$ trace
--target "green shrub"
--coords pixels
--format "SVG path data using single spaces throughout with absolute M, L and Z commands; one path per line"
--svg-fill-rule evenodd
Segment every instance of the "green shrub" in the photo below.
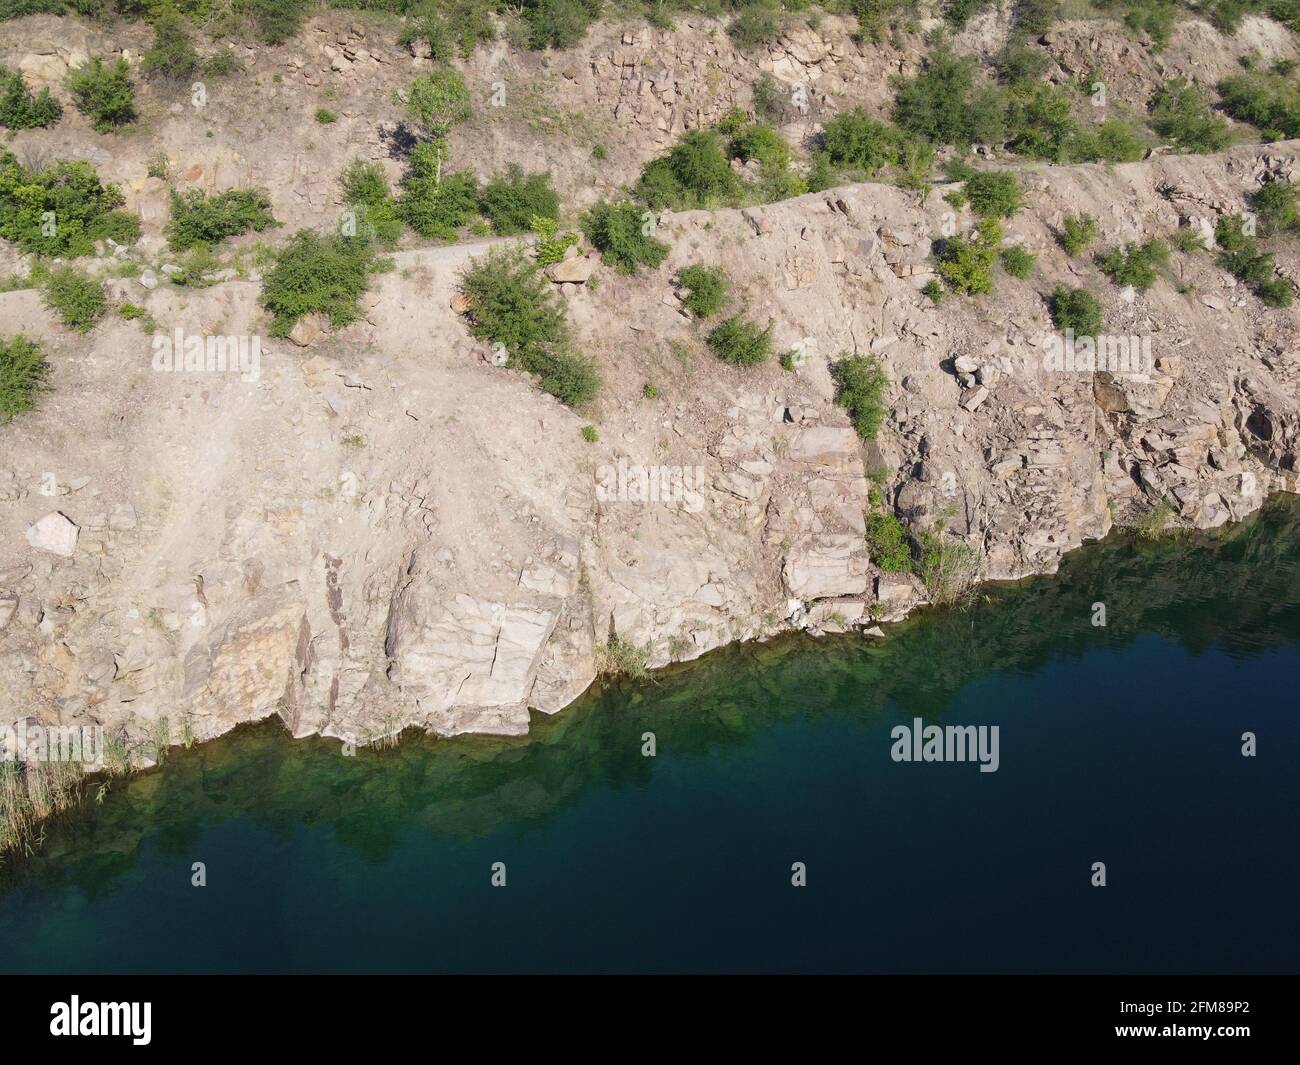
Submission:
M 875 440 L 887 409 L 884 396 L 888 386 L 888 378 L 883 366 L 875 357 L 845 354 L 831 368 L 836 387 L 836 403 L 847 410 L 857 434 L 865 441 Z
M 530 227 L 539 236 L 534 248 L 537 264 L 542 267 L 553 265 L 563 260 L 569 247 L 579 242 L 579 237 L 572 232 L 558 233 L 558 223 L 554 218 L 535 216 L 530 221 Z
M 1180 79 L 1176 78 L 1165 82 L 1151 99 L 1151 124 L 1156 133 L 1179 151 L 1193 153 L 1211 153 L 1223 150 L 1231 141 L 1231 134 L 1225 119 L 1211 112 L 1200 90 Z
M 1140 245 L 1130 242 L 1122 248 L 1117 248 L 1096 257 L 1096 261 L 1101 270 L 1117 285 L 1124 286 L 1130 285 L 1139 290 L 1146 290 L 1159 278 L 1158 268 L 1166 264 L 1169 256 L 1168 249 L 1164 242 L 1156 238 Z
M 1176 231 L 1173 238 L 1173 244 L 1180 251 L 1186 253 L 1201 252 L 1207 250 L 1204 239 L 1199 230 L 1191 226 L 1185 226 Z
M 637 195 L 653 208 L 672 207 L 709 208 L 735 203 L 740 199 L 742 188 L 740 181 L 732 169 L 724 143 L 716 130 L 692 130 L 665 156 L 653 161 L 645 168 L 636 187 Z
M 824 126 L 822 141 L 829 162 L 837 166 L 848 167 L 861 171 L 869 177 L 885 166 L 898 162 L 900 136 L 896 128 L 875 120 L 863 109 L 857 108 L 835 115 Z
M 171 218 L 166 231 L 171 246 L 178 251 L 201 245 L 212 245 L 251 230 L 261 232 L 277 224 L 271 212 L 270 199 L 264 191 L 253 189 L 231 190 L 208 197 L 201 189 L 192 189 L 181 193 L 171 192 Z
M 977 66 L 974 60 L 956 55 L 948 47 L 940 47 L 930 54 L 921 73 L 899 85 L 895 101 L 894 121 L 905 130 L 936 144 L 968 145 L 974 142 L 997 145 L 1006 135 L 1007 101 L 1003 92 L 995 86 L 981 84 L 977 79 Z
M 1036 257 L 1021 246 L 1012 246 L 1002 249 L 1001 256 L 1002 265 L 1008 274 L 1019 279 L 1027 279 L 1035 269 Z
M 941 284 L 936 279 L 930 278 L 921 289 L 922 294 L 928 297 L 935 304 L 940 304 L 945 293 Z
M 182 15 L 173 10 L 163 10 L 154 21 L 154 41 L 152 47 L 144 53 L 141 65 L 142 71 L 147 74 L 157 74 L 165 78 L 178 81 L 186 79 L 193 75 L 199 64 L 199 58 L 193 45 L 186 21 Z
M 1065 216 L 1062 230 L 1058 235 L 1058 240 L 1065 251 L 1072 256 L 1076 256 L 1097 238 L 1097 221 L 1089 215 L 1083 214 L 1078 216 Z
M 1269 181 L 1252 194 L 1249 201 L 1258 218 L 1260 236 L 1267 237 L 1280 233 L 1300 230 L 1300 211 L 1297 207 L 1297 189 L 1289 182 L 1275 179 Z
M 343 198 L 347 207 L 356 213 L 357 229 L 356 235 L 372 239 L 384 245 L 391 245 L 401 237 L 404 224 L 400 216 L 398 204 L 392 198 L 385 173 L 380 165 L 357 158 L 351 162 L 342 177 Z
M 976 295 L 990 292 L 992 288 L 992 270 L 997 259 L 1000 231 L 995 220 L 984 220 L 992 225 L 983 225 L 974 239 L 954 237 L 941 242 L 937 250 L 937 267 L 939 275 L 953 290 L 966 295 Z
M 344 326 L 360 318 L 359 299 L 369 286 L 370 275 L 386 265 L 377 260 L 372 243 L 359 237 L 347 237 L 336 234 L 325 236 L 306 230 L 298 230 L 279 251 L 274 264 L 263 279 L 262 303 L 273 316 L 271 332 L 274 336 L 287 336 L 299 319 L 313 313 L 327 316 L 335 328 Z
M 524 0 L 523 16 L 528 26 L 530 46 L 535 49 L 555 48 L 562 49 L 571 48 L 580 42 L 587 28 L 600 12 L 600 0 Z
M 538 375 L 541 388 L 572 406 L 582 406 L 594 399 L 599 389 L 599 379 L 593 363 L 568 351 L 569 331 L 563 307 L 555 297 L 553 288 L 520 247 L 494 248 L 488 254 L 473 261 L 461 276 L 461 289 L 469 303 L 468 315 L 471 334 L 490 343 L 503 345 L 512 365 Z
M 1068 160 L 1072 162 L 1095 162 L 1102 161 L 1115 163 L 1132 162 L 1142 159 L 1146 152 L 1146 143 L 1141 133 L 1132 125 L 1119 119 L 1109 119 L 1094 127 L 1086 127 L 1077 131 L 1068 148 Z
M 771 341 L 772 325 L 762 329 L 756 324 L 738 316 L 734 316 L 723 321 L 708 334 L 707 342 L 717 356 L 730 364 L 745 367 L 754 366 L 766 360 L 771 353 Z
M 488 217 L 497 235 L 511 235 L 530 231 L 533 218 L 559 218 L 559 196 L 552 187 L 550 172 L 527 174 L 517 165 L 511 165 L 506 175 L 498 177 L 487 183 L 479 194 L 478 205 L 483 214 Z
M 62 116 L 62 107 L 46 87 L 37 95 L 33 96 L 19 73 L 0 67 L 0 126 L 15 130 L 50 126 Z
M 459 229 L 478 217 L 478 181 L 470 170 L 443 175 L 441 166 L 444 144 L 424 142 L 412 149 L 407 172 L 402 179 L 402 196 L 399 206 L 401 216 L 419 235 L 450 241 L 457 239 Z
M 819 151 L 814 153 L 809 171 L 805 180 L 809 192 L 818 192 L 835 187 L 839 182 L 839 176 L 827 153 Z
M 752 97 L 754 110 L 759 117 L 775 121 L 783 119 L 788 110 L 788 101 L 786 92 L 770 73 L 762 72 L 754 82 L 752 88 Z
M 1267 305 L 1273 307 L 1285 307 L 1291 304 L 1293 297 L 1293 285 L 1290 279 L 1276 272 L 1273 253 L 1261 250 L 1255 239 L 1246 232 L 1245 219 L 1236 215 L 1224 215 L 1219 220 L 1215 229 L 1216 242 L 1221 250 L 1218 256 L 1219 265 L 1228 270 L 1241 280 Z
M 971 547 L 964 542 L 945 540 L 939 529 L 929 529 L 921 534 L 919 572 L 932 603 L 941 606 L 957 605 L 969 598 L 978 569 L 978 559 Z
M 495 28 L 491 16 L 495 6 L 476 0 L 432 0 L 409 6 L 410 22 L 399 37 L 399 43 L 403 45 L 422 39 L 429 45 L 433 59 L 437 62 L 448 62 L 456 52 L 465 60 L 471 57 L 478 43 L 495 39 Z
M 942 9 L 943 18 L 952 26 L 957 29 L 963 28 L 972 16 L 991 4 L 993 0 L 943 0 Z
M 607 202 L 599 203 L 583 216 L 582 227 L 589 242 L 601 253 L 604 260 L 623 273 L 634 274 L 641 265 L 656 269 L 668 254 L 668 246 L 650 235 L 652 219 L 640 206 L 629 200 L 615 204 Z
M 964 191 L 970 202 L 973 211 L 982 218 L 1011 218 L 1022 206 L 1021 191 L 1015 173 L 1010 171 L 986 171 L 973 174 L 965 181 Z
M 267 44 L 276 45 L 284 43 L 297 34 L 305 17 L 307 8 L 307 0 L 250 0 L 249 9 L 256 23 L 258 37 Z
M 39 393 L 45 389 L 50 367 L 39 347 L 21 333 L 6 341 L 0 338 L 0 425 L 9 422 L 17 415 L 32 409 Z
M 105 312 L 107 305 L 102 284 L 69 265 L 51 270 L 42 288 L 42 293 L 45 305 L 67 325 L 80 332 L 89 332 L 97 321 Z
M 1229 115 L 1259 128 L 1266 139 L 1275 140 L 1300 136 L 1300 92 L 1288 79 L 1270 72 L 1252 71 L 1223 80 L 1218 86 L 1224 109 Z
M 1057 285 L 1049 299 L 1049 309 L 1053 322 L 1060 331 L 1071 329 L 1076 336 L 1096 337 L 1103 331 L 1102 309 L 1100 302 L 1085 289 L 1072 289 Z
M 871 561 L 884 572 L 893 573 L 909 572 L 912 568 L 912 554 L 909 534 L 906 527 L 895 514 L 885 509 L 877 491 L 872 489 L 871 510 L 867 519 L 867 537 Z
M 762 3 L 753 3 L 732 20 L 728 28 L 728 34 L 741 50 L 748 51 L 772 42 L 780 32 L 780 23 L 776 12 Z
M 1043 49 L 1030 45 L 1022 37 L 1012 37 L 993 58 L 993 65 L 1000 81 L 1016 91 L 1029 91 L 1047 69 L 1051 60 Z
M 90 118 L 96 132 L 109 132 L 136 119 L 134 92 L 128 75 L 129 67 L 122 57 L 106 65 L 100 57 L 94 57 L 87 62 L 69 71 L 65 83 L 79 110 Z
M 729 144 L 730 155 L 743 161 L 758 160 L 763 166 L 782 170 L 791 162 L 791 150 L 779 132 L 772 126 L 762 123 L 753 123 L 735 132 Z
M 581 431 L 581 435 L 584 441 L 593 444 L 599 442 L 599 434 L 595 427 L 591 425 L 584 425 Z
M 1060 18 L 1060 7 L 1059 0 L 1016 0 L 1014 8 L 1014 25 L 1017 32 L 1025 36 L 1035 36 L 1045 33 Z
M 332 124 L 337 121 L 337 116 L 331 111 L 325 108 L 319 108 L 315 113 L 315 119 L 318 124 Z
M 468 89 L 460 73 L 449 67 L 440 67 L 427 74 L 415 78 L 408 91 L 406 106 L 408 116 L 431 138 L 444 139 L 453 127 L 469 118 L 472 113 Z
M 721 310 L 728 297 L 729 284 L 725 276 L 719 271 L 699 265 L 691 265 L 678 272 L 676 279 L 678 285 L 688 289 L 689 293 L 683 303 L 696 319 L 709 317 Z
M 96 240 L 110 239 L 128 245 L 140 237 L 139 223 L 135 216 L 117 209 L 125 201 L 116 186 L 100 184 L 93 165 L 85 162 L 58 162 L 40 171 L 32 171 L 21 166 L 11 153 L 0 151 L 0 237 L 17 243 L 25 252 L 69 258 L 92 254 Z

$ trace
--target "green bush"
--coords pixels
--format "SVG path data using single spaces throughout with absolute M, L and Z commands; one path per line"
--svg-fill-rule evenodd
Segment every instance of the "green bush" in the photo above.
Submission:
M 964 185 L 964 191 L 970 202 L 973 211 L 982 218 L 1011 218 L 1022 206 L 1021 191 L 1015 173 L 1011 171 L 985 171 L 970 175 Z
M 877 491 L 873 488 L 871 492 L 872 507 L 867 519 L 867 537 L 871 561 L 884 572 L 893 573 L 909 572 L 913 566 L 910 538 L 906 527 L 895 514 L 885 509 Z
M 999 144 L 1006 137 L 1007 101 L 1004 92 L 995 86 L 980 83 L 977 77 L 978 69 L 974 59 L 958 56 L 946 47 L 940 47 L 930 54 L 921 73 L 901 83 L 896 94 L 894 120 L 904 130 L 937 144 L 968 145 L 972 143 Z
M 172 249 L 182 250 L 201 245 L 212 245 L 251 230 L 261 232 L 277 224 L 271 212 L 271 201 L 264 191 L 253 189 L 234 189 L 208 197 L 201 189 L 192 189 L 182 193 L 171 192 L 171 218 L 166 231 Z
M 824 126 L 822 141 L 829 162 L 837 166 L 854 168 L 869 177 L 883 167 L 898 162 L 900 137 L 897 129 L 887 124 L 874 120 L 864 109 L 857 108 L 835 115 Z
M 993 58 L 993 65 L 1000 81 L 1016 91 L 1029 91 L 1046 71 L 1051 60 L 1043 49 L 1029 44 L 1021 37 L 1012 37 Z
M 1049 299 L 1049 309 L 1053 322 L 1060 331 L 1071 329 L 1076 336 L 1096 337 L 1103 331 L 1102 309 L 1100 302 L 1085 289 L 1072 289 L 1057 285 Z
M 719 271 L 699 265 L 691 265 L 678 272 L 676 279 L 678 285 L 688 289 L 689 293 L 683 303 L 696 319 L 709 317 L 721 310 L 728 297 L 729 284 L 725 276 Z
M 15 130 L 50 126 L 62 116 L 62 107 L 46 87 L 37 95 L 33 96 L 19 73 L 0 67 L 0 126 Z
M 1200 90 L 1180 79 L 1167 80 L 1151 99 L 1151 124 L 1156 133 L 1179 151 L 1193 153 L 1211 153 L 1223 150 L 1231 141 L 1231 133 L 1225 119 L 1211 112 Z
M 692 130 L 665 156 L 653 161 L 645 168 L 636 187 L 637 195 L 653 208 L 672 207 L 707 208 L 737 203 L 743 191 L 740 181 L 732 169 L 724 143 L 716 130 Z
M 386 266 L 377 259 L 371 242 L 359 237 L 323 236 L 308 230 L 298 230 L 279 251 L 275 263 L 263 279 L 262 303 L 273 316 L 271 332 L 274 336 L 287 336 L 299 319 L 313 313 L 327 316 L 335 328 L 344 326 L 360 318 L 359 299 L 369 286 L 370 275 Z
M 140 238 L 139 222 L 134 215 L 117 209 L 125 202 L 117 186 L 100 184 L 94 167 L 90 163 L 60 161 L 38 172 L 22 167 L 11 153 L 0 151 L 0 237 L 17 243 L 25 252 L 54 257 L 73 258 L 93 253 L 95 241 L 109 238 L 126 245 Z
M 565 49 L 573 47 L 579 43 L 589 25 L 600 12 L 600 0 L 524 0 L 523 17 L 528 25 L 530 46 L 535 49 Z
M 1300 230 L 1300 211 L 1297 207 L 1297 189 L 1289 182 L 1275 179 L 1268 182 L 1250 196 L 1250 203 L 1258 218 L 1260 236 L 1269 237 L 1279 233 Z
M 1168 263 L 1169 253 L 1165 243 L 1157 238 L 1140 245 L 1132 242 L 1097 256 L 1096 261 L 1101 270 L 1117 285 L 1123 286 L 1130 285 L 1139 290 L 1146 290 L 1158 279 L 1160 267 Z
M 1267 140 L 1300 137 L 1300 91 L 1285 77 L 1269 72 L 1252 71 L 1223 80 L 1218 86 L 1224 109 L 1229 115 L 1259 128 Z
M 457 239 L 459 229 L 478 217 L 478 186 L 476 176 L 469 170 L 446 174 L 440 172 L 444 144 L 424 142 L 412 149 L 407 172 L 402 179 L 402 196 L 399 206 L 401 216 L 419 235 L 450 241 Z
M 1036 263 L 1036 257 L 1021 246 L 1013 246 L 1002 249 L 1001 256 L 1002 265 L 1008 274 L 1019 279 L 1026 279 L 1032 274 Z
M 1119 119 L 1109 119 L 1094 127 L 1086 127 L 1078 131 L 1069 146 L 1068 159 L 1072 162 L 1096 162 L 1101 161 L 1118 163 L 1138 161 L 1144 157 L 1147 145 L 1142 134 L 1132 125 Z
M 668 246 L 650 235 L 650 217 L 640 206 L 629 200 L 615 204 L 607 202 L 599 203 L 583 216 L 582 227 L 588 240 L 600 252 L 605 261 L 624 273 L 635 273 L 640 265 L 656 269 L 668 255 Z
M 46 306 L 68 326 L 84 333 L 90 331 L 96 322 L 105 312 L 107 305 L 102 284 L 84 273 L 70 266 L 63 266 L 51 271 L 42 287 L 42 294 Z
M 199 58 L 193 45 L 186 21 L 183 16 L 173 10 L 163 10 L 154 21 L 154 41 L 152 47 L 144 53 L 141 68 L 145 74 L 157 74 L 165 78 L 180 81 L 193 75 L 199 64 Z
M 533 218 L 557 219 L 559 215 L 559 198 L 552 186 L 550 172 L 527 174 L 517 165 L 511 165 L 506 175 L 498 177 L 487 183 L 479 194 L 478 207 L 489 220 L 497 235 L 510 235 L 527 232 L 531 229 Z
M 1097 238 L 1097 221 L 1089 215 L 1083 214 L 1078 216 L 1065 216 L 1062 230 L 1058 235 L 1058 240 L 1065 251 L 1072 256 L 1076 256 Z
M 1244 218 L 1236 215 L 1225 215 L 1218 220 L 1215 231 L 1216 241 L 1221 250 L 1218 256 L 1219 264 L 1240 279 L 1269 307 L 1285 307 L 1291 304 L 1294 294 L 1292 280 L 1276 272 L 1273 253 L 1261 250 L 1253 237 L 1247 234 Z
M 579 237 L 573 232 L 559 233 L 558 222 L 553 218 L 534 216 L 530 221 L 530 227 L 539 237 L 533 248 L 538 266 L 546 267 L 563 261 L 569 247 L 579 242 Z
M 495 28 L 491 16 L 496 5 L 478 0 L 429 0 L 410 6 L 409 21 L 399 38 L 399 43 L 403 45 L 422 39 L 429 45 L 433 59 L 438 62 L 448 62 L 456 51 L 463 59 L 469 59 L 479 42 L 487 42 L 495 39 Z
M 393 200 L 383 168 L 378 163 L 370 163 L 358 158 L 350 163 L 342 178 L 343 198 L 347 207 L 356 212 L 357 235 L 370 238 L 384 245 L 391 245 L 399 239 L 403 231 L 404 224 L 400 216 L 398 204 Z
M 1060 18 L 1060 7 L 1059 0 L 1017 0 L 1014 7 L 1014 27 L 1019 34 L 1027 36 L 1036 36 L 1046 32 Z
M 805 181 L 809 192 L 818 192 L 835 187 L 839 182 L 839 176 L 827 153 L 819 151 L 814 153 L 808 173 Z
M 128 75 L 129 67 L 122 57 L 106 65 L 100 57 L 94 57 L 84 64 L 69 71 L 65 83 L 79 110 L 90 118 L 96 132 L 109 132 L 136 119 L 133 88 Z
M 777 12 L 761 3 L 755 3 L 745 8 L 728 26 L 728 34 L 742 51 L 749 51 L 770 43 L 777 37 L 780 31 L 780 24 Z
M 936 279 L 930 278 L 921 289 L 922 294 L 926 296 L 935 304 L 939 304 L 945 295 L 945 291 L 940 283 Z
M 992 231 L 987 231 L 971 239 L 955 237 L 942 241 L 937 248 L 937 267 L 939 275 L 953 290 L 966 295 L 988 294 L 992 288 L 992 269 L 998 257 L 997 245 L 1001 235 Z
M 318 124 L 334 124 L 337 120 L 337 116 L 331 111 L 325 108 L 319 108 L 315 113 L 315 119 Z
M 772 325 L 762 329 L 756 324 L 738 316 L 734 316 L 723 321 L 708 334 L 707 342 L 717 356 L 730 364 L 745 367 L 754 366 L 766 360 L 771 353 L 771 341 Z
M 972 16 L 991 4 L 993 0 L 943 0 L 942 9 L 943 18 L 956 29 L 960 29 L 964 27 Z
M 20 333 L 7 341 L 0 338 L 0 425 L 9 422 L 17 415 L 32 409 L 39 393 L 45 389 L 50 367 L 39 347 Z
M 408 116 L 430 137 L 436 139 L 444 139 L 453 127 L 471 117 L 472 111 L 468 89 L 460 73 L 451 67 L 440 67 L 427 74 L 415 78 L 408 91 L 406 106 Z
M 764 166 L 782 170 L 791 162 L 791 150 L 779 132 L 772 126 L 762 123 L 754 123 L 737 130 L 730 140 L 729 147 L 730 154 L 744 162 L 757 159 Z
M 569 351 L 569 331 L 563 308 L 554 295 L 553 287 L 520 247 L 494 248 L 488 254 L 473 261 L 461 276 L 461 289 L 469 303 L 468 317 L 472 336 L 504 347 L 512 365 L 538 375 L 540 387 L 571 406 L 582 406 L 592 401 L 599 391 L 599 378 L 593 363 Z
M 786 92 L 770 73 L 762 72 L 754 82 L 752 88 L 752 96 L 754 111 L 761 118 L 777 121 L 784 118 L 788 110 L 788 100 Z
M 879 360 L 870 356 L 844 354 L 831 368 L 836 388 L 835 402 L 847 410 L 856 432 L 863 440 L 871 441 L 876 439 L 886 411 L 885 395 L 888 385 L 888 376 Z
M 1173 238 L 1173 243 L 1178 250 L 1185 253 L 1201 252 L 1207 250 L 1202 236 L 1199 230 L 1191 226 L 1185 226 L 1176 231 Z
M 308 5 L 307 0 L 249 0 L 249 9 L 255 21 L 258 37 L 267 44 L 276 45 L 284 43 L 297 34 L 305 17 Z

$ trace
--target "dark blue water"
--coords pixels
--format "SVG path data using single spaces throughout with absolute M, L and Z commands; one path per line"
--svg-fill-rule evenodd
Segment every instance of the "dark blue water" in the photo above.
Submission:
M 0 869 L 0 970 L 126 972 L 546 971 L 1247 972 L 1300 970 L 1300 715 L 1300 508 L 1293 499 L 1226 533 L 1147 544 L 1117 540 L 1076 553 L 1056 577 L 996 589 L 964 611 L 928 611 L 879 641 L 795 639 L 729 650 L 641 684 L 602 689 L 518 741 L 405 739 L 398 749 L 343 758 L 336 743 L 290 741 L 276 725 L 257 726 L 193 751 L 174 751 L 164 769 L 112 784 L 107 796 L 52 825 L 38 853 Z M 892 762 L 890 728 L 917 715 L 929 722 L 1000 726 L 1000 768 Z M 206 862 L 208 887 L 190 886 L 194 861 Z M 806 863 L 807 887 L 791 886 L 791 863 Z M 1107 603 L 1107 627 L 1090 625 L 1095 601 Z M 644 732 L 656 733 L 658 756 L 640 755 Z M 490 885 L 492 863 L 506 863 L 506 887 Z M 1242 757 L 1244 731 L 1257 734 L 1258 755 Z M 1107 886 L 1092 887 L 1092 864 L 1106 863 Z

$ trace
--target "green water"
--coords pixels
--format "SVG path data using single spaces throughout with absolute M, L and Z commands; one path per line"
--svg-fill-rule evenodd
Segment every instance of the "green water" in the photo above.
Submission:
M 1288 498 L 1236 529 L 1148 544 L 1115 540 L 1071 555 L 1057 577 L 990 589 L 966 611 L 926 611 L 878 640 L 793 638 L 729 649 L 653 678 L 594 691 L 520 740 L 405 738 L 397 749 L 342 756 L 337 742 L 289 740 L 277 723 L 262 723 L 191 751 L 173 751 L 163 769 L 112 783 L 106 796 L 51 825 L 36 855 L 0 869 L 0 971 L 296 972 L 367 971 L 1295 971 L 1300 965 L 1296 815 L 1300 808 L 1300 536 L 1300 504 Z M 896 764 L 889 729 L 913 720 L 1000 727 L 1000 769 L 983 775 L 974 764 Z M 1241 734 L 1257 733 L 1259 755 L 1242 757 Z M 206 863 L 207 887 L 191 887 L 192 862 Z M 1107 886 L 1090 885 L 1092 862 L 1106 862 Z M 791 863 L 806 863 L 807 887 L 791 886 Z M 506 887 L 491 885 L 492 863 L 506 863 Z M 1106 603 L 1107 627 L 1090 624 L 1097 601 Z M 657 756 L 643 757 L 643 733 L 655 733 Z

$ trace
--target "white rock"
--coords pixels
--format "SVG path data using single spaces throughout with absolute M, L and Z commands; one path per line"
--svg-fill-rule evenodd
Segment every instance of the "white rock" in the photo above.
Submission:
M 76 549 L 79 532 L 79 527 L 60 512 L 51 512 L 29 527 L 26 533 L 29 544 L 34 548 L 64 557 L 71 557 Z

